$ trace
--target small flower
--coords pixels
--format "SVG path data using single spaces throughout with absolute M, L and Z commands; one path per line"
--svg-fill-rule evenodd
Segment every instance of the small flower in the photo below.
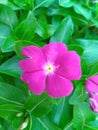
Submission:
M 98 113 L 98 75 L 94 75 L 96 76 L 93 76 L 87 79 L 86 84 L 86 89 L 88 92 L 89 97 L 90 97 L 89 101 L 91 109 L 96 113 Z
M 48 44 L 43 47 L 44 48 L 39 48 L 36 46 L 29 46 L 25 47 L 22 49 L 22 53 L 23 55 L 29 57 L 20 61 L 19 64 L 20 68 L 24 71 L 22 75 L 21 74 L 21 79 L 25 82 L 26 82 L 29 88 L 32 92 L 32 93 L 40 95 L 44 90 L 51 96 L 55 98 L 64 97 L 62 96 L 67 96 L 71 93 L 73 89 L 73 85 L 70 80 L 79 80 L 81 76 L 81 69 L 80 62 L 80 58 L 76 52 L 74 51 L 68 51 L 65 44 L 57 42 L 53 42 L 55 43 Z

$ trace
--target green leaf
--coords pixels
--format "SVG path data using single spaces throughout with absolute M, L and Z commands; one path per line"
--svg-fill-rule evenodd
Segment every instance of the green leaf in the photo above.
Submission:
M 51 5 L 54 1 L 55 0 L 42 0 L 44 1 L 40 0 L 36 0 L 35 2 L 35 6 L 34 10 L 40 7 L 47 7 Z
M 74 91 L 69 100 L 69 103 L 74 105 L 79 104 L 79 103 L 84 101 L 86 96 L 86 92 L 84 87 L 83 84 L 84 83 L 79 83 L 76 87 Z
M 42 15 L 40 16 L 39 16 L 36 29 L 36 33 L 41 37 L 45 39 L 51 36 L 54 32 L 55 28 L 47 23 L 47 22 L 46 18 Z M 43 23 L 43 21 L 44 21 L 44 22 Z
M 69 122 L 72 118 L 72 105 L 71 105 L 68 103 L 69 97 L 64 97 L 60 103 L 53 108 L 53 109 L 49 114 L 50 120 L 51 120 L 61 128 L 64 128 L 67 123 L 69 123 Z
M 96 65 L 95 63 L 93 67 L 92 67 L 90 72 L 89 75 L 90 76 L 98 74 L 98 63 L 96 63 Z
M 51 97 L 50 97 L 45 93 L 43 93 L 43 94 L 39 96 L 37 95 L 31 95 L 28 99 L 25 104 L 26 109 L 28 112 L 33 114 L 34 116 L 39 117 L 45 115 L 52 109 L 53 105 L 53 101 Z
M 34 45 L 35 46 L 39 46 L 37 44 L 32 42 L 23 40 L 18 40 L 20 41 L 16 41 L 15 44 L 15 51 L 18 57 L 19 56 L 21 58 L 23 58 L 22 53 L 22 48 L 26 46 Z M 40 44 L 39 45 L 40 47 Z
M 15 119 L 15 116 L 19 113 L 24 111 L 24 107 L 23 106 L 19 106 L 14 104 L 4 104 L 0 105 L 0 117 L 1 117 L 7 120 L 11 120 L 11 122 L 14 117 Z
M 88 75 L 88 64 L 85 59 L 82 58 L 81 60 L 81 64 L 82 74 L 84 75 Z
M 1 105 L 3 100 L 3 103 L 10 103 L 18 105 L 23 105 L 24 101 L 25 103 L 26 98 L 24 94 L 24 92 L 23 92 L 19 89 L 9 84 L 8 84 L 1 82 L 0 83 L 0 103 Z
M 69 40 L 72 35 L 73 31 L 73 23 L 71 18 L 69 17 L 68 17 L 64 19 L 63 20 L 57 29 L 52 37 L 51 36 L 50 42 L 55 42 L 53 41 L 60 42 L 68 43 Z
M 31 115 L 30 117 L 32 118 L 30 119 L 28 127 L 25 130 L 32 129 L 32 130 L 62 130 L 50 120 L 50 121 L 48 117 L 41 117 L 41 118 L 36 118 Z M 31 122 L 31 123 L 30 123 Z
M 0 69 L 0 73 L 3 73 L 14 77 L 19 78 L 19 77 L 21 73 L 22 72 L 18 66 L 19 58 L 16 56 L 13 57 L 9 59 L 5 62 L 2 64 L 1 63 Z
M 8 0 L 0 0 L 0 4 L 7 4 Z
M 9 26 L 5 24 L 0 23 L 0 46 L 2 46 L 8 37 L 9 36 L 11 35 L 11 30 Z
M 84 49 L 80 46 L 76 44 L 72 44 L 74 45 L 68 45 L 68 49 L 71 50 L 75 50 L 81 57 L 84 51 Z
M 17 18 L 15 11 L 14 11 L 10 8 L 9 7 L 4 5 L 0 5 L 0 22 L 1 22 L 7 25 L 11 28 L 12 31 L 13 29 L 17 24 L 18 23 Z
M 33 14 L 31 13 L 33 12 L 29 12 L 29 13 L 26 19 L 24 20 L 20 23 L 19 22 L 19 26 L 18 24 L 14 31 L 14 34 L 17 39 L 22 40 L 29 40 L 29 41 L 34 37 L 36 26 L 36 20 Z
M 74 115 L 73 120 L 73 124 L 76 129 L 77 130 L 83 130 L 85 125 L 88 123 L 86 122 L 89 122 L 95 119 L 95 115 L 91 110 L 88 104 L 88 103 L 83 102 L 85 103 L 81 103 L 79 104 L 74 106 L 73 117 Z
M 59 2 L 60 6 L 65 7 L 69 7 L 73 6 L 76 2 L 76 0 L 66 0 L 68 1 L 64 0 L 59 0 Z
M 90 20 L 92 15 L 91 10 L 85 5 L 83 5 L 78 2 L 79 3 L 74 4 L 74 9 L 76 12 L 77 13 L 82 15 L 88 20 Z
M 88 25 L 88 21 L 81 15 L 77 14 L 73 9 L 74 8 L 66 8 L 58 7 L 58 6 L 54 8 L 50 8 L 49 12 L 48 12 L 51 17 L 52 15 L 52 17 L 56 15 L 59 17 L 61 16 L 65 17 L 69 17 L 69 15 L 72 19 L 72 20 L 76 26 L 82 26 L 83 28 L 84 24 L 86 27 Z
M 97 60 L 98 62 L 98 55 L 97 57 L 98 53 L 98 41 L 96 40 L 90 40 L 80 39 L 75 40 L 77 41 L 77 44 L 81 45 L 83 47 L 84 51 L 83 58 L 87 61 L 89 65 L 96 63 Z
M 1 51 L 4 52 L 10 52 L 14 50 L 14 40 L 12 36 L 8 36 L 10 37 L 7 37 L 5 41 L 1 47 Z
M 2 118 L 0 118 L 0 130 L 16 130 L 14 129 L 13 129 L 10 122 Z

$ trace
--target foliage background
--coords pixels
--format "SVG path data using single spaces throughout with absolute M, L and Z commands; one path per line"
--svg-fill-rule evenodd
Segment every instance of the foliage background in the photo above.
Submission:
M 92 112 L 88 103 L 88 98 L 87 94 L 85 90 L 85 81 L 88 77 L 93 75 L 98 74 L 98 4 L 93 0 L 0 0 L 0 130 L 37 130 L 98 130 L 98 120 L 96 120 L 97 115 Z M 60 99 L 53 99 L 45 93 L 39 96 L 34 95 L 30 93 L 26 85 L 20 79 L 20 75 L 22 71 L 19 69 L 18 64 L 19 60 L 23 58 L 21 52 L 22 47 L 29 45 L 35 45 L 41 47 L 46 44 L 54 41 L 60 41 L 64 42 L 67 46 L 69 50 L 74 50 L 81 56 L 82 78 L 78 81 L 73 81 L 74 87 L 74 91 L 69 97 L 65 97 Z

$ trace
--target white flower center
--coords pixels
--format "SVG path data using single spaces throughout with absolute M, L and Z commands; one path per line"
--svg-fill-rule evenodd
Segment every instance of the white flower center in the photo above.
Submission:
M 42 68 L 44 69 L 46 74 L 53 73 L 55 69 L 55 67 L 52 63 L 48 63 Z

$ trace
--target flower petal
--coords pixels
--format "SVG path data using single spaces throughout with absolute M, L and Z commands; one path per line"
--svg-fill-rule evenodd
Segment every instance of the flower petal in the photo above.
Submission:
M 33 72 L 31 73 L 25 72 L 21 75 L 21 79 L 25 82 L 26 82 L 28 86 L 32 93 L 40 95 L 44 90 L 45 89 L 45 85 L 46 77 L 43 72 L 44 71 L 35 71 L 37 72 Z
M 54 74 L 49 74 L 51 75 L 48 75 L 47 79 L 46 90 L 49 95 L 55 98 L 59 98 L 65 96 L 69 96 L 67 95 L 71 94 L 72 90 L 73 90 L 73 86 L 71 82 L 67 79 L 58 75 Z
M 56 72 L 58 74 L 69 79 L 70 80 L 79 80 L 82 74 L 81 69 L 80 61 L 80 57 L 78 55 L 75 51 L 70 51 L 68 52 L 61 57 L 58 57 L 60 58 L 56 60 L 55 63 L 57 67 Z
M 96 100 L 92 98 L 91 97 L 89 101 L 91 109 L 96 113 L 98 113 L 98 102 L 96 102 Z
M 58 57 L 59 56 L 64 55 L 62 54 L 66 53 L 67 49 L 65 44 L 60 42 L 54 42 L 52 43 L 51 43 L 47 45 L 45 45 L 42 49 L 42 50 L 44 53 L 48 62 L 53 62 L 54 64 L 54 62 Z
M 45 62 L 45 57 L 41 49 L 35 46 L 26 46 L 28 47 L 24 47 L 22 50 L 23 55 L 28 56 L 29 57 L 30 55 L 30 58 L 26 58 L 20 61 L 19 64 L 20 68 L 23 70 L 28 72 L 33 71 L 39 70 L 43 68 L 43 64 L 44 65 L 46 61 Z
M 87 79 L 86 84 L 86 89 L 89 93 L 92 92 L 98 92 L 98 75 L 94 75 L 96 76 L 93 76 Z

